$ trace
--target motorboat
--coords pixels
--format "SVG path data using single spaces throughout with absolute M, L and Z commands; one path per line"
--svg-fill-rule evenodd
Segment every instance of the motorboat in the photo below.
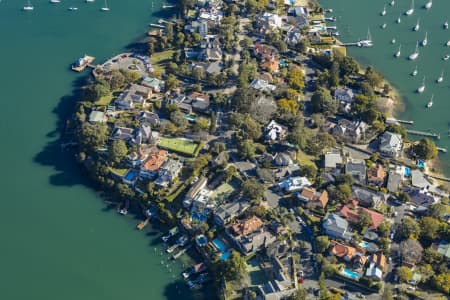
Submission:
M 418 87 L 417 92 L 419 93 L 423 93 L 425 89 L 425 77 L 424 77 L 421 85 Z
M 391 41 L 391 44 L 395 44 L 396 43 L 396 39 L 394 37 Z
M 84 0 L 88 3 L 90 3 L 96 1 L 94 0 Z
M 448 54 L 444 56 L 443 59 L 444 61 L 448 61 L 450 58 L 450 54 L 449 56 Z
M 50 0 L 50 3 L 57 4 L 55 3 L 59 3 L 62 1 L 58 0 Z
M 69 7 L 68 10 L 73 11 L 77 11 L 78 9 L 78 7 Z
M 126 208 L 123 208 L 119 210 L 119 213 L 122 215 L 127 215 L 128 211 Z
M 415 60 L 417 59 L 419 55 L 418 43 L 417 41 L 415 51 L 411 54 L 410 54 L 408 58 L 411 60 Z
M 418 18 L 417 22 L 413 29 L 415 31 L 419 31 L 420 27 L 420 18 Z
M 23 7 L 24 12 L 25 11 L 30 11 L 34 10 L 34 5 L 33 7 L 30 1 L 31 0 L 28 0 L 27 3 L 28 4 Z
M 405 12 L 406 13 L 404 14 L 409 16 L 413 14 L 414 12 L 414 0 L 412 0 L 411 7 Z
M 448 21 L 446 20 L 443 25 L 444 30 L 445 29 L 448 29 L 449 27 Z
M 436 82 L 438 83 L 442 83 L 444 79 L 443 75 L 443 71 L 441 71 L 441 73 L 439 77 L 437 78 Z
M 434 95 L 432 95 L 429 101 L 426 106 L 427 108 L 431 108 L 433 105 L 433 99 Z
M 400 43 L 398 50 L 395 54 L 394 56 L 398 58 L 399 56 L 400 58 L 401 52 L 401 45 Z
M 381 13 L 380 12 L 381 16 L 385 16 L 386 14 L 386 5 L 385 5 Z
M 397 24 L 400 24 L 401 22 L 401 17 L 399 16 L 396 21 Z
M 390 6 L 394 6 L 395 4 L 395 0 L 392 0 L 389 4 Z
M 427 33 L 426 31 L 425 36 L 422 42 L 422 46 L 427 46 L 428 42 Z
M 417 65 L 411 74 L 412 76 L 416 76 L 418 74 L 418 70 Z
M 430 0 L 423 6 L 427 9 L 430 9 L 431 8 L 433 4 L 432 5 L 432 0 Z
M 387 28 L 387 24 L 385 23 L 381 25 L 382 30 L 383 29 L 386 29 Z
M 446 46 L 450 46 L 450 39 L 448 42 L 447 40 Z
M 110 8 L 108 7 L 107 0 L 105 0 L 105 3 L 103 7 L 101 7 L 101 11 L 110 11 Z

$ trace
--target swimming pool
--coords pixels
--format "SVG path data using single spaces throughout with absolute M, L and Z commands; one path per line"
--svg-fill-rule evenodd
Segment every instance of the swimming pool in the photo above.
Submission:
M 360 246 L 365 249 L 367 249 L 369 247 L 369 243 L 365 241 L 361 241 L 363 242 L 359 243 L 359 247 Z
M 412 176 L 411 175 L 411 171 L 409 167 L 404 167 L 404 175 L 408 177 Z
M 359 274 L 350 270 L 343 268 L 341 272 L 341 274 L 345 276 L 346 277 L 350 278 L 354 280 L 359 280 L 360 276 Z
M 426 165 L 426 164 L 423 160 L 419 160 L 417 163 L 417 165 L 420 169 L 424 169 Z
M 190 121 L 195 122 L 196 120 L 196 115 L 192 114 L 186 114 L 185 117 L 187 119 Z
M 224 261 L 228 259 L 230 255 L 230 251 L 225 251 L 227 252 L 222 253 L 220 257 L 220 260 Z
M 135 171 L 131 170 L 129 171 L 128 171 L 124 178 L 126 179 L 124 180 L 133 181 L 137 175 L 137 173 Z
M 225 252 L 227 249 L 227 248 L 224 243 L 220 240 L 218 239 L 214 239 L 212 242 L 217 249 L 221 252 Z

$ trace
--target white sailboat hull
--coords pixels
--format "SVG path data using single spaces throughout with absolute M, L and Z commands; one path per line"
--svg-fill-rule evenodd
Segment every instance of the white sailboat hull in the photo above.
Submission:
M 416 60 L 418 58 L 419 54 L 418 53 L 414 53 L 410 55 L 409 58 L 411 60 Z

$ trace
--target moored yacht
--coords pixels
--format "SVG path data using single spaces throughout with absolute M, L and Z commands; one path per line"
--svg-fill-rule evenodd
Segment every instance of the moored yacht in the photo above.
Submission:
M 367 38 L 363 40 L 358 41 L 357 44 L 360 47 L 372 47 L 373 45 L 373 43 L 371 37 L 370 31 L 368 28 L 368 31 Z
M 415 31 L 419 31 L 420 27 L 420 18 L 418 18 L 417 22 L 413 29 Z
M 380 14 L 382 15 L 380 16 L 385 16 L 386 14 L 386 4 L 383 9 Z
M 394 56 L 398 58 L 399 56 L 400 58 L 401 52 L 401 45 L 400 43 L 398 50 L 394 55 Z
M 108 7 L 107 0 L 105 0 L 105 4 L 104 5 L 101 9 L 101 11 L 108 11 L 111 9 Z
M 396 43 L 396 39 L 394 37 L 391 41 L 391 44 L 395 44 Z
M 448 29 L 449 27 L 448 21 L 446 20 L 443 25 L 444 30 L 445 29 Z
M 433 100 L 434 94 L 433 94 L 430 99 L 426 106 L 427 108 L 431 108 L 433 105 Z
M 397 24 L 400 24 L 401 22 L 401 17 L 399 16 L 396 21 Z
M 60 0 L 50 0 L 50 3 L 55 3 L 53 4 L 60 3 Z
M 418 87 L 417 92 L 419 93 L 423 93 L 425 89 L 425 77 L 424 77 L 421 85 Z
M 450 39 L 448 42 L 447 40 L 446 46 L 450 46 Z
M 69 7 L 68 10 L 72 11 L 76 11 L 79 9 L 76 7 Z
M 418 74 L 418 70 L 417 65 L 411 74 L 411 76 L 416 76 Z
M 418 42 L 417 41 L 415 51 L 411 54 L 410 54 L 408 58 L 411 60 L 414 60 L 418 58 L 419 54 L 418 46 Z
M 444 76 L 443 78 L 444 73 L 442 70 L 441 73 L 439 77 L 437 78 L 436 82 L 439 83 L 443 82 L 444 78 Z
M 409 16 L 413 14 L 414 12 L 414 0 L 412 0 L 412 1 L 410 9 L 409 9 L 405 12 L 406 13 L 404 14 Z
M 432 6 L 432 0 L 430 0 L 423 6 L 427 9 L 430 9 Z
M 392 0 L 389 4 L 390 6 L 394 6 L 395 4 L 395 0 Z
M 428 42 L 427 32 L 426 31 L 425 36 L 422 42 L 422 46 L 427 46 Z
M 23 7 L 23 10 L 26 11 L 30 11 L 34 10 L 34 8 L 31 4 L 30 0 L 28 0 L 27 3 L 27 5 Z
M 444 61 L 448 61 L 450 59 L 450 55 L 448 54 L 444 56 L 443 59 Z

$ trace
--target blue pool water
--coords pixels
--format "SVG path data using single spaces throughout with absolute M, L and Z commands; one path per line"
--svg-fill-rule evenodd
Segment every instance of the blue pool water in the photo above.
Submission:
M 406 167 L 405 166 L 404 171 L 405 176 L 410 177 L 411 176 L 411 172 L 410 168 Z
M 131 181 L 137 176 L 137 173 L 135 171 L 131 170 L 125 175 L 125 179 Z
M 417 162 L 417 166 L 421 169 L 424 169 L 426 164 L 424 161 L 420 160 Z
M 359 280 L 360 276 L 358 273 L 354 272 L 344 268 L 341 272 L 341 274 L 345 276 L 354 280 Z
M 224 261 L 228 259 L 230 255 L 230 251 L 225 251 L 227 252 L 222 253 L 220 257 L 220 260 Z
M 190 121 L 195 122 L 196 120 L 196 115 L 192 114 L 187 114 L 185 115 L 186 119 L 188 119 Z
M 227 248 L 224 243 L 220 240 L 218 239 L 214 239 L 212 242 L 217 249 L 219 249 L 219 251 L 224 252 L 228 249 Z
M 369 247 L 369 243 L 365 241 L 363 241 L 358 245 L 365 249 L 367 249 Z

